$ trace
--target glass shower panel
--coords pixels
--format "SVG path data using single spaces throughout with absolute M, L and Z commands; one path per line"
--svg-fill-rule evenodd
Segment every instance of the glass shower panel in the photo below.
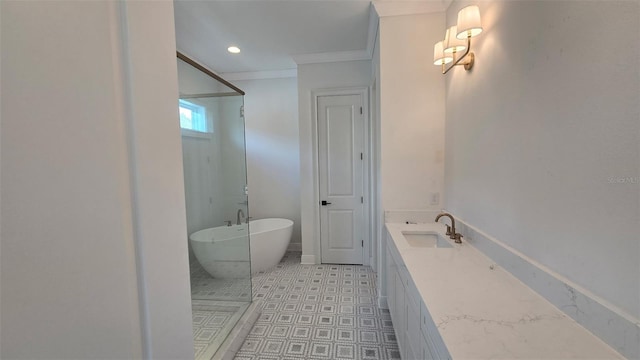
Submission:
M 192 283 L 192 298 L 200 300 L 242 301 L 251 301 L 251 282 L 248 218 L 248 199 L 246 191 L 246 170 L 243 109 L 243 97 L 226 95 L 217 97 L 184 97 L 180 99 L 206 109 L 208 133 L 197 133 L 183 129 L 183 151 L 187 205 L 187 221 L 190 235 L 190 242 L 193 253 L 192 268 L 200 271 L 196 275 L 199 280 Z
M 211 358 L 252 301 L 249 237 L 245 134 L 243 110 L 244 102 L 243 95 L 207 74 L 179 59 L 178 70 L 180 90 L 179 109 L 179 119 L 181 127 L 186 203 L 190 269 L 196 358 Z

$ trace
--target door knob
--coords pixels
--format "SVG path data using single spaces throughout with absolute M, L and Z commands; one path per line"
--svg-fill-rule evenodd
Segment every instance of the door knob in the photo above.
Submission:
M 322 206 L 330 205 L 332 203 L 330 202 L 325 201 L 327 200 L 322 200 L 321 203 Z

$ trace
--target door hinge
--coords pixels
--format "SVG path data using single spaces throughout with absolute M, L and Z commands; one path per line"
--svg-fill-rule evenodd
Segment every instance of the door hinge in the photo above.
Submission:
M 364 240 L 361 240 L 361 246 L 364 247 Z
M 243 119 L 244 115 L 244 107 L 245 106 L 241 105 L 240 110 L 240 117 L 242 117 Z
M 361 196 L 361 203 L 363 203 L 363 196 Z
M 363 153 L 359 154 L 362 155 L 360 157 L 362 161 L 363 159 Z
M 360 107 L 360 114 L 363 114 L 363 109 L 364 108 Z

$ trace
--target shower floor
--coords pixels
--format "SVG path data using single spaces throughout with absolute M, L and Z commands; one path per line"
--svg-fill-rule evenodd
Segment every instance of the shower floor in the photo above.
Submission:
M 212 278 L 200 264 L 195 260 L 190 264 L 191 278 L 192 316 L 195 359 L 210 359 L 224 341 L 250 304 L 251 298 L 251 279 L 220 279 Z
M 212 357 L 248 307 L 250 303 L 242 303 L 206 300 L 192 300 L 192 313 L 193 333 L 195 353 L 195 359 L 209 359 Z

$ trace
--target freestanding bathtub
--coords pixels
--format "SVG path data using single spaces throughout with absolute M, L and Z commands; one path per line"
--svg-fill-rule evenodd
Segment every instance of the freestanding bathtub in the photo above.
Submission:
M 201 230 L 191 234 L 189 238 L 197 260 L 209 274 L 216 278 L 248 278 L 250 274 L 260 272 L 276 265 L 282 258 L 290 242 L 293 228 L 293 220 L 277 218 L 266 218 L 268 219 L 251 220 L 248 225 L 251 237 L 247 238 L 247 224 L 227 226 L 223 226 Z M 251 257 L 247 249 L 247 245 L 249 245 Z M 249 270 L 249 261 L 251 265 Z

